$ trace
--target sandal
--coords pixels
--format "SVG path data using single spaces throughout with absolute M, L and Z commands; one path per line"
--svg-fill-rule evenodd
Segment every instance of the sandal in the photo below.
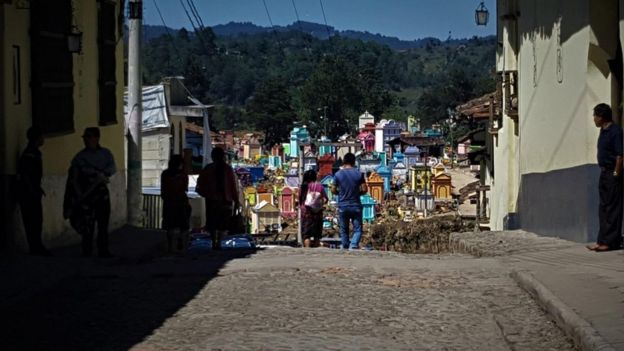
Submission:
M 599 247 L 601 246 L 598 244 L 592 244 L 590 245 L 586 245 L 586 248 L 590 250 L 594 251 Z
M 605 245 L 599 245 L 593 250 L 596 252 L 602 252 L 611 251 L 611 248 L 609 246 Z

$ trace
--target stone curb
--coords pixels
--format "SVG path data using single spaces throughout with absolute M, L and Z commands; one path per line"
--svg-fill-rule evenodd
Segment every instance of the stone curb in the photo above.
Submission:
M 512 270 L 511 276 L 522 289 L 528 292 L 549 315 L 554 319 L 557 324 L 568 336 L 572 338 L 575 344 L 580 350 L 587 351 L 615 351 L 615 348 L 610 344 L 584 319 L 578 315 L 528 272 Z M 450 252 L 469 254 L 476 257 L 493 256 L 478 246 L 469 243 L 461 237 L 461 233 L 452 233 L 449 237 L 449 248 Z
M 539 303 L 543 309 L 547 311 L 559 326 L 563 329 L 566 334 L 572 338 L 575 344 L 580 350 L 589 351 L 599 350 L 602 351 L 615 351 L 614 347 L 610 344 L 584 319 L 579 316 L 569 307 L 558 298 L 541 283 L 533 277 L 530 273 L 526 272 L 513 270 L 511 276 L 521 288 L 528 292 Z

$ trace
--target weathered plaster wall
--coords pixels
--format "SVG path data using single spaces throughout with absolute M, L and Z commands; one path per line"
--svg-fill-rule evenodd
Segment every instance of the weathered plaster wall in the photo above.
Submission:
M 545 235 L 558 236 L 577 241 L 590 241 L 595 239 L 597 228 L 597 186 L 596 145 L 598 130 L 593 124 L 592 109 L 599 102 L 613 103 L 613 79 L 606 60 L 614 58 L 617 36 L 618 19 L 617 3 L 592 0 L 574 0 L 563 2 L 547 2 L 535 0 L 518 0 L 518 10 L 521 15 L 518 19 L 519 123 L 517 137 L 507 137 L 510 119 L 506 118 L 495 155 L 496 172 L 492 197 L 492 229 L 504 229 L 504 219 L 509 217 L 509 212 L 517 212 L 519 227 Z
M 48 195 L 44 200 L 44 238 L 56 244 L 70 242 L 71 234 L 61 215 L 61 210 L 67 169 L 72 158 L 83 146 L 80 136 L 85 127 L 98 126 L 98 61 L 97 38 L 97 1 L 77 0 L 72 2 L 74 6 L 75 22 L 77 26 L 83 33 L 83 53 L 73 55 L 74 75 L 74 119 L 75 131 L 56 136 L 48 136 L 42 149 L 44 174 L 43 187 Z M 14 4 L 2 4 L 4 15 L 3 76 L 12 78 L 12 51 L 7 49 L 15 45 L 20 46 L 21 56 L 21 95 L 22 99 L 20 104 L 6 103 L 2 112 L 1 147 L 3 161 L 0 167 L 4 182 L 10 188 L 14 181 L 19 155 L 26 145 L 26 130 L 32 125 L 30 84 L 30 14 L 28 9 L 17 9 Z M 119 41 L 117 49 L 117 124 L 101 127 L 101 144 L 112 151 L 117 164 L 118 173 L 111 181 L 111 189 L 114 209 L 111 220 L 111 230 L 125 223 L 126 214 L 125 193 L 125 166 L 123 110 L 123 42 Z M 12 199 L 6 202 L 8 215 L 7 219 L 10 245 L 20 247 L 24 243 L 21 219 L 15 205 L 14 194 L 7 194 Z M 4 97 L 12 102 L 12 79 L 2 79 Z

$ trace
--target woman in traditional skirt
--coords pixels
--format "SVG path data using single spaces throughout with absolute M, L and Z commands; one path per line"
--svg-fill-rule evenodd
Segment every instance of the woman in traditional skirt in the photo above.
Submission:
M 303 180 L 300 188 L 299 203 L 301 209 L 302 235 L 304 247 L 308 247 L 317 246 L 322 236 L 323 222 L 323 206 L 329 200 L 321 183 L 317 182 L 317 173 L 313 170 L 309 170 L 304 173 Z

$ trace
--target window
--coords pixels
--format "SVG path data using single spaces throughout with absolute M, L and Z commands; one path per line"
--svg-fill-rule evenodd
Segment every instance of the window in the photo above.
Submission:
M 12 68 L 13 78 L 12 90 L 13 94 L 13 103 L 17 105 L 17 104 L 21 104 L 21 63 L 20 46 L 13 46 Z
M 31 65 L 32 79 L 31 83 L 32 97 L 32 113 L 33 125 L 39 126 L 46 134 L 53 134 L 73 132 L 74 128 L 73 115 L 74 111 L 73 92 L 74 85 L 73 78 L 73 58 L 67 47 L 67 34 L 70 30 L 72 13 L 71 0 L 48 1 L 44 0 L 32 0 L 30 5 L 31 25 Z
M 116 52 L 115 48 L 117 43 L 115 1 L 109 0 L 100 0 L 98 3 L 98 46 L 99 56 L 98 66 L 99 76 L 98 80 L 99 92 L 99 125 L 108 125 L 117 123 L 117 111 Z

